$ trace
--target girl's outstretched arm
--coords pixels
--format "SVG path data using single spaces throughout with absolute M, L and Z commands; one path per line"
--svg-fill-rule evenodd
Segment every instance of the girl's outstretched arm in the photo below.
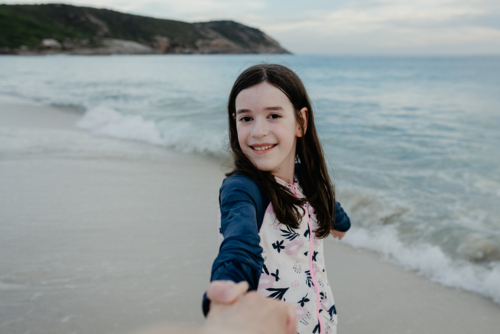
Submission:
M 269 200 L 263 195 L 260 187 L 254 181 L 237 174 L 235 174 L 225 179 L 221 187 L 219 198 L 221 217 L 221 229 L 224 239 L 220 246 L 219 253 L 212 266 L 211 281 L 218 280 L 229 280 L 237 283 L 243 281 L 249 282 L 249 290 L 257 290 L 264 261 L 262 257 L 262 249 L 259 244 L 260 242 L 259 231 Z M 202 307 L 204 314 L 208 314 L 210 301 L 205 294 Z

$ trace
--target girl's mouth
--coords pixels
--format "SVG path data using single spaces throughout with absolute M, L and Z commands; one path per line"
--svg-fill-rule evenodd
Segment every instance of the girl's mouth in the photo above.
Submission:
M 276 146 L 278 145 L 276 144 L 265 144 L 263 145 L 255 146 L 251 146 L 249 147 L 253 149 L 252 150 L 259 154 L 261 153 L 265 153 L 267 152 Z

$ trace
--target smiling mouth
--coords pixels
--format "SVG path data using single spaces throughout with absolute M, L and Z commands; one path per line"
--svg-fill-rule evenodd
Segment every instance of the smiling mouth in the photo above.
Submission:
M 278 145 L 276 144 L 270 144 L 272 145 L 260 146 L 250 146 L 254 151 L 261 152 L 268 151 Z

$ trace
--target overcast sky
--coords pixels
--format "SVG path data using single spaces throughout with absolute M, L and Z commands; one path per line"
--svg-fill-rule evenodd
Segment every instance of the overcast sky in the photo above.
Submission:
M 483 54 L 500 54 L 500 0 L 328 0 L 157 0 L 67 0 L 63 3 L 113 9 L 127 13 L 192 22 L 214 20 L 232 20 L 260 29 L 278 41 L 284 47 L 294 53 L 301 54 L 357 54 L 361 55 L 392 54 L 418 55 Z M 11 1 L 0 0 L 1 3 L 41 3 L 38 1 L 23 0 Z M 42 1 L 45 3 L 62 1 Z

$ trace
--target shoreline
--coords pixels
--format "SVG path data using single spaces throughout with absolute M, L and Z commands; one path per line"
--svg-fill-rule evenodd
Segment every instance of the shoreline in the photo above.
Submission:
M 0 95 L 0 176 L 0 207 L 5 208 L 0 215 L 0 252 L 7 255 L 0 260 L 0 326 L 10 333 L 23 333 L 36 327 L 40 333 L 95 332 L 121 333 L 156 322 L 202 323 L 201 295 L 208 284 L 211 264 L 217 253 L 216 219 L 218 190 L 223 178 L 219 160 L 136 142 L 94 136 L 76 128 L 73 124 L 82 116 L 76 113 Z M 339 314 L 339 333 L 493 333 L 500 325 L 500 305 L 476 294 L 446 287 L 398 266 L 381 260 L 378 254 L 353 248 L 331 239 L 325 240 L 326 265 Z

